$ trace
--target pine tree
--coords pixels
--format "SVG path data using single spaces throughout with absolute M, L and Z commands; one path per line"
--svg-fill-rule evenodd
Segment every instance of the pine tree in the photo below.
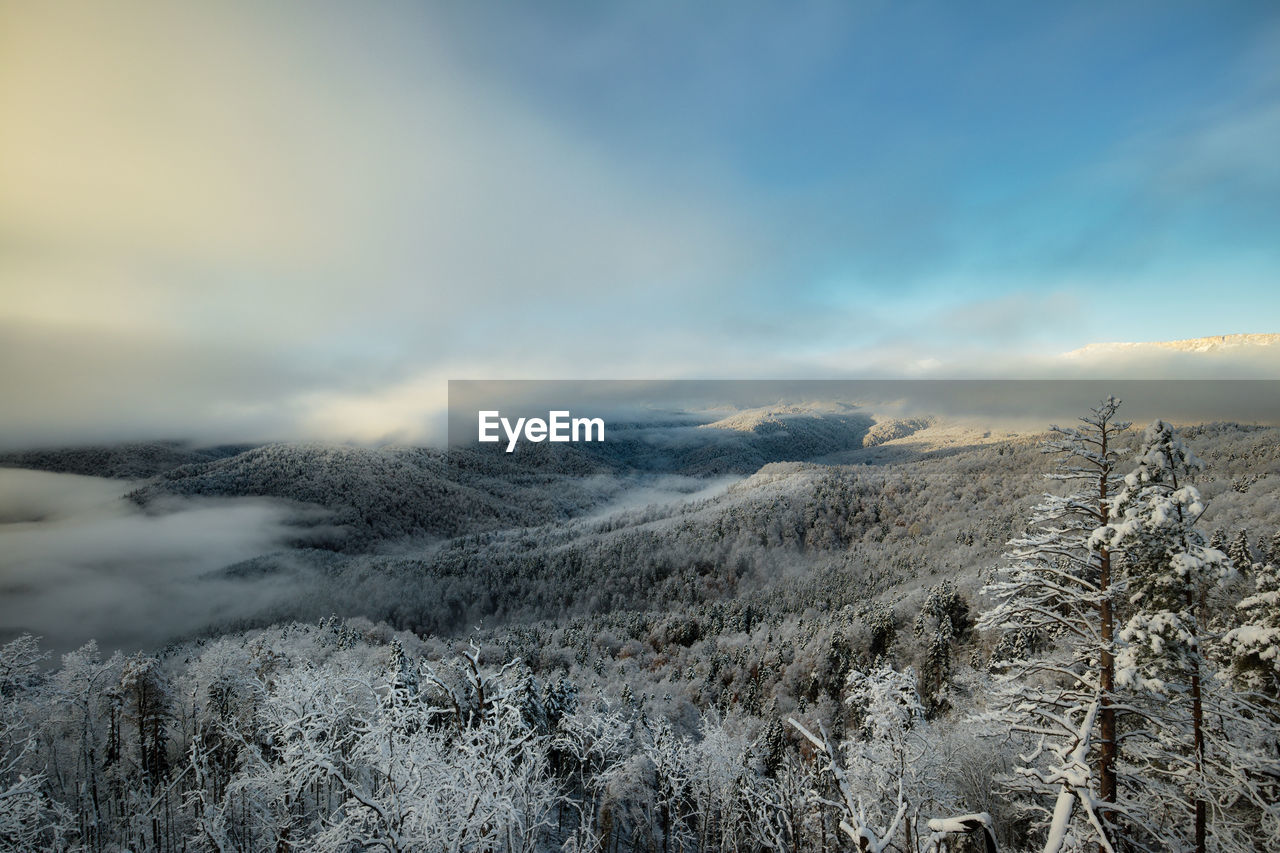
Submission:
M 1233 540 L 1227 552 L 1234 568 L 1238 571 L 1246 571 L 1251 568 L 1253 563 L 1252 550 L 1249 544 L 1247 530 L 1241 529 Z
M 940 584 L 929 589 L 915 621 L 914 630 L 915 636 L 925 640 L 925 652 L 921 673 L 921 690 L 931 717 L 946 709 L 949 705 L 944 695 L 952 670 L 952 645 L 966 634 L 970 627 L 969 606 L 951 581 L 945 580 Z
M 1274 560 L 1257 567 L 1254 578 L 1254 592 L 1238 603 L 1237 607 L 1243 623 L 1226 634 L 1224 641 L 1230 651 L 1233 672 L 1246 687 L 1263 692 L 1273 698 L 1280 698 L 1280 566 Z
M 786 734 L 781 722 L 777 716 L 772 716 L 758 742 L 758 746 L 763 772 L 769 778 L 776 778 L 779 769 L 785 755 L 787 745 Z M 776 700 L 770 707 L 770 711 L 776 711 Z
M 862 618 L 870 631 L 870 639 L 868 649 L 868 656 L 873 662 L 886 655 L 893 644 L 896 634 L 896 622 L 893 610 L 882 602 L 876 601 L 866 606 L 862 612 Z
M 391 652 L 388 667 L 393 690 L 402 691 L 410 696 L 417 695 L 419 688 L 418 667 L 410 661 L 399 638 L 393 638 L 391 642 Z
M 1224 641 L 1229 650 L 1233 675 L 1247 688 L 1258 691 L 1274 700 L 1280 699 L 1280 530 L 1272 536 L 1265 563 L 1255 566 L 1253 593 L 1240 601 L 1237 606 L 1241 623 L 1225 635 Z
M 1222 551 L 1208 547 L 1197 524 L 1206 507 L 1189 477 L 1204 466 L 1164 421 L 1156 420 L 1145 430 L 1134 471 L 1125 477 L 1125 487 L 1112 506 L 1111 523 L 1094 538 L 1098 545 L 1124 551 L 1124 576 L 1132 610 L 1119 638 L 1125 643 L 1117 658 L 1117 680 L 1121 685 L 1162 696 L 1161 717 L 1167 719 L 1175 699 L 1189 702 L 1190 741 L 1183 750 L 1190 755 L 1190 808 L 1193 823 L 1192 842 L 1198 853 L 1205 852 L 1207 825 L 1204 680 L 1208 673 L 1203 648 L 1207 596 L 1227 578 L 1230 567 Z M 1165 724 L 1163 737 L 1174 737 L 1177 728 Z
M 1116 808 L 1117 790 L 1112 568 L 1109 548 L 1090 546 L 1090 536 L 1109 518 L 1111 498 L 1118 487 L 1116 442 L 1130 424 L 1115 420 L 1120 402 L 1111 396 L 1081 419 L 1081 427 L 1054 427 L 1042 450 L 1058 458 L 1047 478 L 1075 488 L 1066 495 L 1048 494 L 1034 510 L 1026 535 L 1011 542 L 1006 564 L 984 591 L 995 603 L 980 617 L 979 628 L 1014 636 L 1017 642 L 997 643 L 997 649 L 1022 651 L 992 662 L 1002 683 L 997 717 L 1016 732 L 1040 742 L 1033 755 L 1052 754 L 1051 767 L 1024 766 L 1019 774 L 1032 794 L 1053 796 L 1054 807 L 1041 809 L 1050 822 L 1046 852 L 1094 839 L 1101 850 L 1113 850 L 1114 827 L 1111 812 Z

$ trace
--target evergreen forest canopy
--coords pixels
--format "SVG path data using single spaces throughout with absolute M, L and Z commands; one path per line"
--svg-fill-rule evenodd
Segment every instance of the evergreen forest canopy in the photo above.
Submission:
M 967 850 L 1273 850 L 1280 837 L 1280 430 L 1234 424 L 1125 424 L 1119 403 L 1108 398 L 1076 423 L 1038 436 L 950 434 L 928 418 L 898 423 L 804 418 L 734 436 L 731 444 L 684 443 L 661 464 L 630 465 L 644 442 L 590 454 L 470 454 L 285 445 L 194 449 L 172 444 L 9 454 L 8 466 L 128 479 L 128 500 L 140 514 L 164 514 L 183 501 L 257 499 L 290 512 L 272 549 L 192 580 L 238 590 L 245 603 L 200 626 L 171 627 L 157 611 L 155 647 L 117 652 L 92 642 L 52 655 L 33 635 L 12 630 L 0 653 L 0 850 L 386 851 Z

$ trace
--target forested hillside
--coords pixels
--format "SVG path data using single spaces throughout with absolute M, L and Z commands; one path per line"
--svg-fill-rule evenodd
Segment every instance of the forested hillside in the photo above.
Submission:
M 170 441 L 166 442 L 137 442 L 125 444 L 67 448 L 40 449 L 0 453 L 0 466 L 123 479 L 141 479 L 155 476 L 185 465 L 200 464 L 235 455 L 251 448 L 245 445 L 230 445 L 210 447 L 194 447 L 183 442 Z
M 184 464 L 152 465 L 159 476 L 131 494 L 131 499 L 144 506 L 168 496 L 250 496 L 278 498 L 331 510 L 326 525 L 342 527 L 342 536 L 329 539 L 328 547 L 349 552 L 376 550 L 381 543 L 409 536 L 453 537 L 472 532 L 563 521 L 605 503 L 628 487 L 628 477 L 663 474 L 703 477 L 754 472 L 771 461 L 811 459 L 861 446 L 872 420 L 865 415 L 761 410 L 720 422 L 618 425 L 606 443 L 559 446 L 527 444 L 510 456 L 494 446 L 475 445 L 449 452 L 400 446 L 377 449 L 315 445 L 272 444 L 231 455 L 204 458 L 213 451 L 191 451 Z M 145 471 L 155 447 L 144 454 L 132 447 L 113 454 L 106 452 L 49 451 L 10 455 L 10 464 L 96 474 L 89 462 L 98 459 L 104 466 L 101 476 L 119 476 L 119 470 Z
M 158 508 L 165 495 L 269 496 L 324 506 L 347 533 L 333 548 L 278 551 L 223 570 L 244 579 L 288 577 L 297 595 L 159 649 L 114 654 L 91 645 L 53 661 L 27 636 L 0 650 L 0 845 L 16 850 L 838 850 L 957 850 L 989 834 L 1008 850 L 1272 850 L 1279 842 L 1280 430 L 1231 424 L 1126 426 L 1106 404 L 1085 423 L 1035 437 L 944 434 L 936 422 L 867 430 L 821 445 L 841 463 L 774 462 L 710 490 L 685 477 L 651 504 L 622 501 L 646 473 L 602 456 L 550 456 L 533 465 L 482 454 L 462 457 L 461 472 L 433 451 L 274 446 L 170 470 L 132 496 Z

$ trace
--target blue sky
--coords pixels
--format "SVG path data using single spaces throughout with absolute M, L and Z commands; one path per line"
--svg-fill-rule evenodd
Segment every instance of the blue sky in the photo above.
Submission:
M 483 74 L 655 181 L 675 179 L 737 200 L 778 243 L 772 266 L 747 285 L 752 303 L 784 315 L 865 305 L 893 314 L 1009 300 L 1035 310 L 1039 295 L 1086 312 L 1104 297 L 1129 316 L 1122 338 L 1152 339 L 1275 328 L 1280 216 L 1280 62 L 1280 18 L 1274 4 L 812 4 L 797 11 L 786 4 L 643 4 L 631 7 L 569 3 L 523 5 L 500 24 L 487 15 L 455 22 L 459 52 Z M 1252 303 L 1247 314 L 1235 299 L 1210 301 L 1191 315 L 1178 304 L 1212 289 Z M 1110 331 L 1083 318 L 1082 327 L 1052 336 L 1061 343 Z
M 14 401 L 0 438 L 140 430 L 262 435 L 407 436 L 442 397 L 446 378 L 1002 375 L 1089 343 L 1280 330 L 1280 8 L 1273 3 L 338 3 L 102 4 L 0 0 L 0 112 L 17 118 L 0 138 L 0 391 Z

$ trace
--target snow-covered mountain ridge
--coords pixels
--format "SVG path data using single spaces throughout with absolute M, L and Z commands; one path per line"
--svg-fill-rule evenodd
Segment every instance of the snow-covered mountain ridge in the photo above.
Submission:
M 1134 342 L 1112 342 L 1092 343 L 1085 346 L 1062 354 L 1062 358 L 1068 359 L 1091 358 L 1103 355 L 1113 354 L 1153 352 L 1163 350 L 1190 353 L 1203 353 L 1210 354 L 1249 348 L 1280 348 L 1280 334 L 1266 333 L 1251 334 L 1247 333 L 1209 336 L 1170 341 Z

